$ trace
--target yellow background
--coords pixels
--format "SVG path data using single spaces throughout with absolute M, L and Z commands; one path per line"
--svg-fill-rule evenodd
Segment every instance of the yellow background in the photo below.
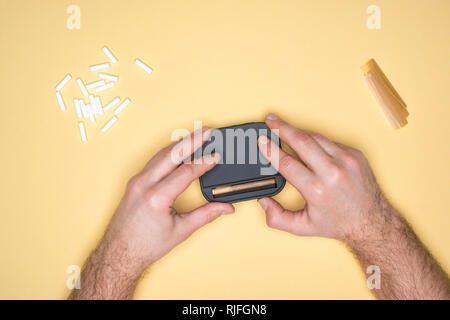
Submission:
M 321 132 L 333 139 L 361 149 L 366 154 L 385 194 L 405 216 L 446 270 L 450 270 L 449 198 L 450 164 L 449 133 L 450 105 L 448 77 L 450 73 L 449 19 L 450 1 L 374 1 L 237 1 L 231 0 L 163 1 L 41 1 L 0 0 L 0 146 L 1 150 L 0 219 L 0 298 L 64 298 L 68 295 L 66 267 L 73 264 L 81 266 L 100 238 L 122 195 L 128 178 L 140 170 L 150 157 L 169 142 L 171 132 L 177 128 L 193 129 L 193 120 L 200 120 L 207 126 L 223 126 L 262 120 L 266 113 L 275 112 L 297 126 Z M 365 284 L 365 275 L 346 247 L 335 240 L 297 237 L 266 227 L 264 214 L 255 201 L 236 204 L 236 214 L 219 219 L 198 232 L 154 265 L 138 286 L 136 298 L 235 298 L 240 299 L 373 298 Z M 69 110 L 60 112 L 54 93 L 55 87 L 68 72 L 89 82 L 97 79 L 87 66 L 108 61 L 100 49 L 106 44 L 120 61 L 106 72 L 120 75 L 119 86 L 101 94 L 104 103 L 116 95 L 133 101 L 106 135 L 99 130 L 109 117 L 103 117 L 94 125 L 87 123 L 88 144 L 81 144 L 72 98 L 81 96 L 74 79 L 61 91 Z M 398 131 L 392 130 L 364 84 L 359 66 L 373 56 L 408 105 L 410 124 Z M 176 202 L 178 210 L 188 210 L 205 203 L 197 181 Z M 366 9 L 371 3 L 381 6 L 382 30 L 368 30 Z M 81 30 L 66 29 L 68 4 L 78 4 L 81 9 Z M 303 201 L 289 184 L 277 198 L 289 208 L 301 206 Z M 140 58 L 155 69 L 150 77 L 133 64 L 134 58 Z

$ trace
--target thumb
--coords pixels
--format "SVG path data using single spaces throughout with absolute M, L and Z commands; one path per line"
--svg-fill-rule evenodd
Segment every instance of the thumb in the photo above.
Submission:
M 182 236 L 186 238 L 198 229 L 207 224 L 211 222 L 220 216 L 224 214 L 229 214 L 234 212 L 234 208 L 231 204 L 215 202 L 206 204 L 188 213 L 184 214 L 178 215 L 177 227 Z
M 271 198 L 262 198 L 257 201 L 266 212 L 266 222 L 268 226 L 272 228 L 281 230 L 286 231 L 293 234 L 305 236 L 312 235 L 311 231 L 311 227 L 308 218 L 306 214 L 305 209 L 294 212 L 285 209 L 276 201 Z

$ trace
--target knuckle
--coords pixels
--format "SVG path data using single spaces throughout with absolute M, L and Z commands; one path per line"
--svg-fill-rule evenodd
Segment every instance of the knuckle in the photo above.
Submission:
M 326 137 L 319 133 L 313 132 L 309 134 L 311 135 L 311 137 L 319 141 L 328 140 Z
M 143 190 L 145 181 L 141 175 L 135 175 L 128 181 L 127 185 L 127 189 L 132 193 L 137 193 Z
M 271 214 L 267 214 L 266 217 L 266 222 L 267 226 L 272 228 L 276 228 L 277 224 L 277 220 L 275 216 L 276 215 Z
M 183 165 L 179 167 L 180 175 L 186 177 L 190 178 L 194 176 L 195 170 L 194 171 L 194 166 L 187 164 L 183 164 Z
M 145 194 L 145 200 L 148 206 L 152 208 L 154 208 L 159 207 L 162 203 L 162 198 L 160 194 L 153 188 L 150 188 Z
M 310 145 L 312 141 L 312 137 L 309 135 L 305 133 L 300 131 L 296 131 L 296 132 L 294 135 L 294 141 L 299 144 L 304 145 Z
M 341 155 L 341 160 L 345 166 L 350 167 L 348 168 L 354 169 L 359 167 L 359 162 L 356 153 L 352 154 L 353 153 L 346 152 Z
M 205 224 L 208 224 L 213 221 L 213 216 L 211 212 L 212 211 L 207 211 L 205 215 Z
M 354 154 L 357 159 L 361 159 L 366 160 L 366 158 L 363 152 L 357 149 L 354 149 Z
M 326 189 L 325 184 L 319 181 L 314 181 L 316 182 L 311 183 L 311 186 L 312 194 L 316 199 L 324 196 Z
M 290 156 L 288 155 L 284 155 L 280 157 L 279 163 L 280 169 L 287 171 L 288 170 L 293 166 L 295 160 Z
M 339 183 L 344 179 L 345 175 L 345 169 L 335 164 L 332 164 L 329 169 L 329 173 L 330 181 L 333 183 Z

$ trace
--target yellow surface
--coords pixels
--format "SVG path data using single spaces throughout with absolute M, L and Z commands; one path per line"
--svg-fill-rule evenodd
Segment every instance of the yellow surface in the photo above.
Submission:
M 261 120 L 267 112 L 276 112 L 297 126 L 321 132 L 336 140 L 362 149 L 368 158 L 386 195 L 403 213 L 446 270 L 450 271 L 450 216 L 447 202 L 450 198 L 450 153 L 449 144 L 450 96 L 448 90 L 449 63 L 450 1 L 440 1 L 226 1 L 222 0 L 176 1 L 24 1 L 0 0 L 0 79 L 1 96 L 0 139 L 2 172 L 0 190 L 0 298 L 64 298 L 70 293 L 66 286 L 66 267 L 73 264 L 81 265 L 100 238 L 123 193 L 128 178 L 142 168 L 151 155 L 169 142 L 171 132 L 177 128 L 193 129 L 193 120 L 202 120 L 208 126 L 222 126 Z M 365 286 L 365 276 L 345 246 L 333 240 L 297 237 L 266 227 L 264 214 L 255 201 L 236 204 L 236 215 L 224 217 L 203 229 L 153 266 L 138 287 L 136 298 L 266 298 L 271 299 L 326 298 L 373 298 Z M 120 61 L 109 72 L 120 76 L 119 87 L 104 94 L 103 102 L 116 95 L 127 96 L 133 101 L 106 135 L 101 134 L 99 128 L 107 119 L 96 125 L 87 124 L 88 144 L 81 144 L 75 113 L 69 99 L 80 95 L 73 79 L 62 92 L 69 111 L 60 112 L 54 94 L 55 86 L 68 72 L 89 82 L 96 79 L 87 67 L 107 60 L 100 48 L 107 44 Z M 410 115 L 408 125 L 397 132 L 391 129 L 362 79 L 361 64 L 374 57 L 407 104 Z M 177 209 L 188 210 L 205 202 L 196 181 L 176 203 Z M 371 3 L 381 6 L 382 30 L 368 30 L 366 9 Z M 74 2 L 81 7 L 81 30 L 68 30 L 66 8 Z M 289 185 L 276 197 L 292 209 L 303 204 L 293 187 Z M 140 58 L 155 69 L 150 77 L 133 64 L 134 58 Z

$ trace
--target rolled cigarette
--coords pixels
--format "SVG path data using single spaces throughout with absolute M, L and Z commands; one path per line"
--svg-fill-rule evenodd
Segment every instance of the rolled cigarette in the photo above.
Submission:
M 276 184 L 276 179 L 274 178 L 270 178 L 272 179 L 269 179 L 257 181 L 245 183 L 233 185 L 225 186 L 218 187 L 213 189 L 212 192 L 213 195 L 220 195 L 233 192 L 246 190 L 260 187 L 274 185 Z

